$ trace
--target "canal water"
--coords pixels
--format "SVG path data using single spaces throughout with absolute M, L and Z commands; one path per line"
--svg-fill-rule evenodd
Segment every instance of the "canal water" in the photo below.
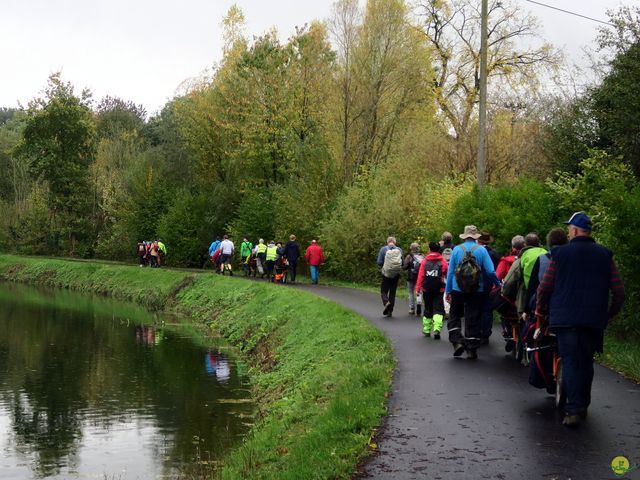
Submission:
M 77 295 L 64 291 L 44 291 L 24 286 L 0 284 L 0 479 L 100 479 L 203 478 L 212 472 L 221 458 L 240 442 L 250 429 L 254 410 L 245 368 L 229 348 L 222 344 L 211 344 L 174 320 L 155 316 L 133 305 Z

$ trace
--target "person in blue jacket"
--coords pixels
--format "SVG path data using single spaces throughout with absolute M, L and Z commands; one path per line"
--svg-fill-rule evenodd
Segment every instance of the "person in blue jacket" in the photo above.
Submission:
M 216 238 L 210 245 L 208 252 L 210 257 L 212 257 L 214 255 L 215 251 L 217 251 L 220 246 L 221 242 L 219 237 L 216 237 Z
M 477 244 L 477 240 L 481 235 L 475 225 L 469 225 L 464 227 L 464 232 L 458 236 L 465 241 L 453 249 L 446 280 L 445 299 L 451 304 L 448 323 L 449 339 L 454 349 L 453 357 L 458 357 L 466 350 L 468 359 L 477 359 L 477 349 L 481 343 L 480 332 L 480 319 L 485 289 L 489 290 L 492 285 L 484 285 L 488 281 L 500 286 L 501 282 L 496 275 L 493 263 L 488 252 L 483 246 Z M 468 251 L 475 257 L 477 266 L 481 269 L 479 275 L 477 288 L 471 291 L 465 286 L 459 285 L 456 276 L 456 272 L 464 257 Z M 465 317 L 465 331 L 462 335 L 462 317 Z

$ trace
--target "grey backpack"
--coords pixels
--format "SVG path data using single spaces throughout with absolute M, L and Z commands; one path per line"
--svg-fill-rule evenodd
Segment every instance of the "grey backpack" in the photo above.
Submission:
M 385 277 L 390 278 L 394 278 L 400 274 L 402 269 L 402 251 L 398 248 L 391 248 L 386 252 L 382 269 L 382 273 Z

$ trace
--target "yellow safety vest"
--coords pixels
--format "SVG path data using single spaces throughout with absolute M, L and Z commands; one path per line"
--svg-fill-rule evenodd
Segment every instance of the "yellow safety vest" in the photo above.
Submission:
M 258 244 L 257 249 L 257 253 L 265 253 L 267 250 L 267 246 L 264 244 Z
M 266 252 L 266 260 L 269 261 L 275 261 L 277 257 L 277 246 L 273 245 L 275 246 L 271 246 L 267 247 Z

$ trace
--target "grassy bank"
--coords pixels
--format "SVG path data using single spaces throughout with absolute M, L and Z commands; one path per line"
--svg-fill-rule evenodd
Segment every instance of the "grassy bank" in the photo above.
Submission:
M 597 357 L 598 362 L 628 378 L 636 383 L 640 384 L 640 344 L 636 341 L 626 339 L 622 339 L 614 335 L 605 335 L 604 349 L 604 353 Z
M 367 451 L 371 435 L 385 411 L 385 400 L 394 364 L 389 342 L 364 319 L 337 305 L 301 291 L 265 284 L 190 272 L 145 269 L 116 265 L 4 256 L 0 256 L 0 279 L 67 288 L 80 291 L 106 294 L 120 299 L 134 301 L 151 309 L 178 311 L 214 333 L 220 333 L 243 352 L 250 366 L 259 419 L 251 433 L 229 457 L 218 474 L 220 478 L 262 478 L 266 479 L 349 478 L 359 460 Z

